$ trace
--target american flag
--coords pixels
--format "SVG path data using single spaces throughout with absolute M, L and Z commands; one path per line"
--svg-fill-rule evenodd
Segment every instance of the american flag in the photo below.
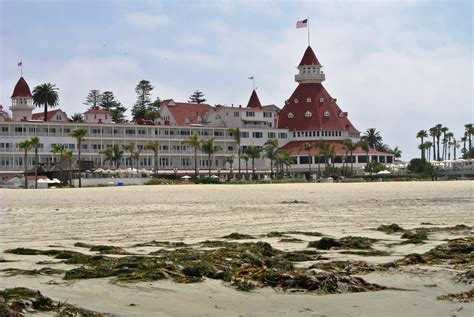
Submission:
M 296 26 L 296 28 L 302 28 L 307 27 L 307 25 L 308 19 L 305 19 L 301 21 L 297 21 Z

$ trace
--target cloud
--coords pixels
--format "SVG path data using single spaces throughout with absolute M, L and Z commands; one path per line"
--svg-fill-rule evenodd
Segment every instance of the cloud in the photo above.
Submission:
M 169 16 L 161 14 L 154 15 L 142 12 L 133 12 L 125 16 L 125 20 L 130 26 L 148 29 L 155 29 L 162 26 L 169 24 L 171 20 Z

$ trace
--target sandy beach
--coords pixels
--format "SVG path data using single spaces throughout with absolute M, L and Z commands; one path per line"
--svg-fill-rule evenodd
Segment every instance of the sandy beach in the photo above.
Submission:
M 400 236 L 375 230 L 378 226 L 395 223 L 407 230 L 422 227 L 448 227 L 462 224 L 472 228 L 474 224 L 474 183 L 467 181 L 452 182 L 357 183 L 350 184 L 201 185 L 138 186 L 128 187 L 38 190 L 0 190 L 0 244 L 2 251 L 20 247 L 39 249 L 63 249 L 84 252 L 88 251 L 73 245 L 77 242 L 118 246 L 129 252 L 144 254 L 160 248 L 133 248 L 134 244 L 153 240 L 181 242 L 192 244 L 237 232 L 252 235 L 256 238 L 243 241 L 267 241 L 274 248 L 285 251 L 306 249 L 309 242 L 321 238 L 297 233 L 287 235 L 302 241 L 298 243 L 283 242 L 278 238 L 264 236 L 271 231 L 286 232 L 290 231 L 319 232 L 326 237 L 360 236 L 375 239 L 374 248 L 388 253 L 384 256 L 363 256 L 331 250 L 324 251 L 325 261 L 338 260 L 362 260 L 374 265 L 398 260 L 411 253 L 424 253 L 451 239 L 473 236 L 471 228 L 462 232 L 434 230 L 422 244 L 400 244 Z M 456 282 L 454 278 L 462 270 L 444 265 L 408 265 L 396 270 L 378 271 L 362 275 L 363 279 L 392 289 L 371 292 L 325 295 L 277 290 L 267 287 L 242 293 L 219 280 L 206 279 L 200 283 L 182 284 L 167 280 L 112 284 L 109 278 L 64 281 L 60 275 L 15 275 L 1 274 L 0 289 L 21 286 L 39 290 L 46 296 L 91 310 L 122 316 L 375 316 L 470 316 L 474 314 L 474 304 L 437 300 L 439 295 L 469 291 L 473 284 Z M 0 258 L 13 261 L 0 263 L 0 270 L 11 268 L 31 269 L 41 267 L 37 262 L 53 259 L 45 255 L 20 255 L 2 252 Z M 58 262 L 53 268 L 68 270 L 75 266 Z M 318 261 L 309 261 L 296 264 L 308 267 Z

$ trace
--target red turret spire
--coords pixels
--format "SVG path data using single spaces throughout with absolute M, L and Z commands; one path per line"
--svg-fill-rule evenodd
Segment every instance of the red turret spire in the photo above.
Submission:
M 18 97 L 30 97 L 31 99 L 32 95 L 30 89 L 27 83 L 23 77 L 20 77 L 20 78 L 15 86 L 13 93 L 11 97 L 11 98 Z
M 299 65 L 299 66 L 308 65 L 317 65 L 321 66 L 321 65 L 315 55 L 315 54 L 310 46 L 308 46 Z
M 259 99 L 257 94 L 255 90 L 253 90 L 253 91 L 250 98 L 248 103 L 247 108 L 254 108 L 261 109 L 262 107 L 262 106 Z

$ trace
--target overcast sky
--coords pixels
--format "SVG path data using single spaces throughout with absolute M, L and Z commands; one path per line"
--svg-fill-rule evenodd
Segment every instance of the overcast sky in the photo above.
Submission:
M 385 143 L 402 148 L 404 160 L 418 155 L 416 133 L 419 129 L 428 129 L 438 123 L 448 126 L 458 140 L 462 136 L 464 123 L 473 122 L 473 5 L 471 0 L 419 1 L 198 1 L 152 1 L 58 0 L 54 1 L 0 0 L 0 103 L 9 108 L 13 88 L 20 75 L 18 61 L 23 61 L 24 76 L 31 88 L 46 81 L 56 84 L 60 90 L 60 107 L 70 114 L 85 111 L 83 102 L 90 89 L 111 90 L 126 107 L 130 108 L 135 100 L 134 88 L 141 79 L 148 79 L 155 87 L 152 96 L 184 102 L 195 89 L 202 90 L 210 104 L 247 104 L 253 84 L 248 78 L 254 74 L 261 102 L 282 107 L 295 88 L 294 74 L 307 44 L 307 29 L 295 29 L 296 21 L 309 16 L 312 46 L 326 73 L 325 87 L 344 111 L 348 111 L 350 120 L 361 131 L 374 127 L 381 131 Z

